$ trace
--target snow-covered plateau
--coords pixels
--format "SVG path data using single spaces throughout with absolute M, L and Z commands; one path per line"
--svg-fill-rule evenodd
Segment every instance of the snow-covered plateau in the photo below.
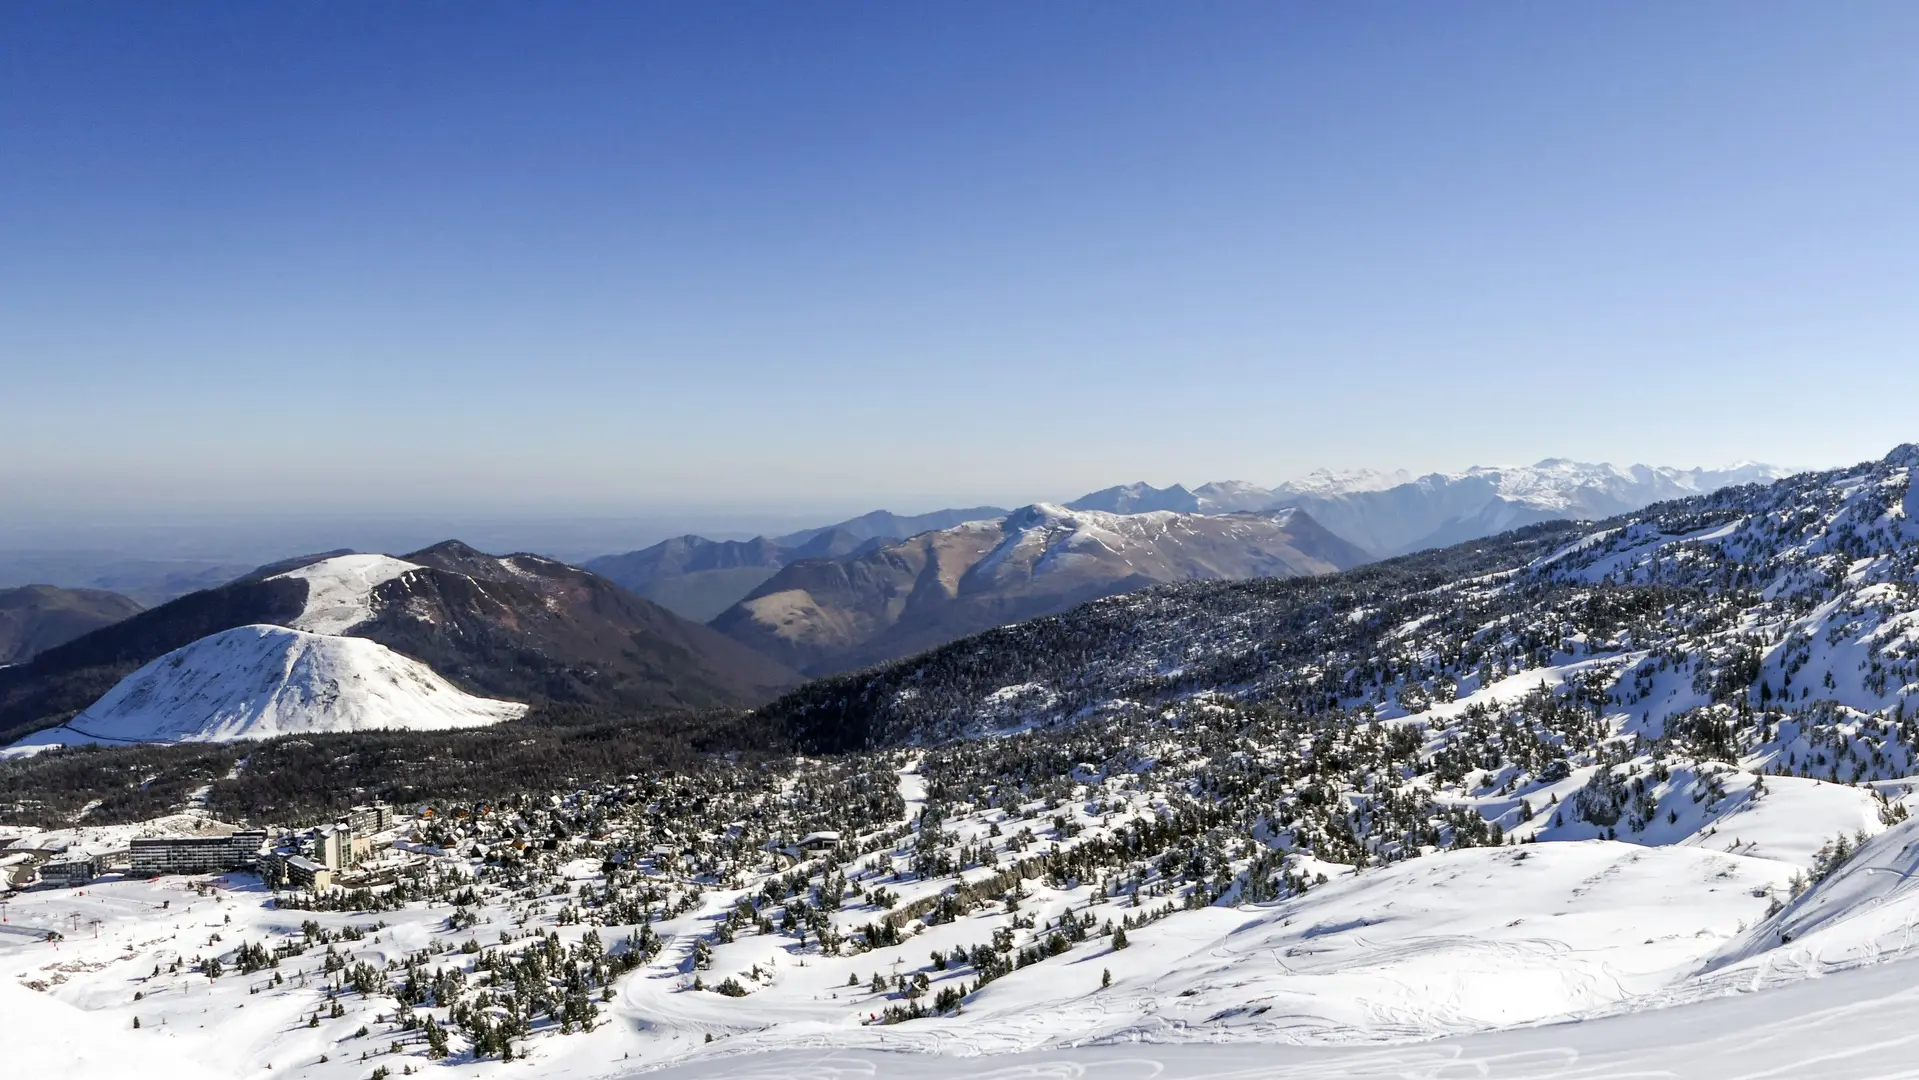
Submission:
M 415 898 L 405 903 L 268 892 L 253 875 L 101 879 L 77 889 L 37 889 L 8 896 L 0 943 L 8 1060 L 43 1076 L 104 1077 L 133 1056 L 163 1077 L 469 1075 L 731 1077 L 1496 1077 L 1908 1075 L 1908 1031 L 1919 1016 L 1911 925 L 1919 919 L 1919 821 L 1886 828 L 1827 878 L 1786 900 L 1815 860 L 1751 855 L 1723 829 L 1658 846 L 1594 839 L 1455 849 L 1363 871 L 1308 860 L 1293 870 L 1327 880 L 1286 900 L 1162 904 L 1091 882 L 1017 877 L 1010 898 L 943 920 L 919 902 L 996 872 L 981 866 L 943 882 L 908 873 L 927 792 L 919 758 L 894 757 L 899 818 L 847 836 L 839 862 L 778 858 L 720 881 L 701 873 L 700 857 L 653 851 L 642 861 L 604 866 L 579 851 L 513 863 L 494 856 L 499 836 L 531 831 L 598 802 L 574 796 L 549 809 L 454 826 L 409 820 L 385 836 L 384 874 Z M 1153 817 L 1155 799 L 1115 779 L 1083 786 L 1094 802 L 979 811 L 942 822 L 955 844 L 1020 847 L 1093 845 Z M 1852 814 L 1852 788 L 1818 782 L 1759 839 L 1791 852 Z M 846 881 L 844 902 L 796 920 L 779 883 L 822 874 Z M 113 846 L 140 832 L 178 832 L 180 820 L 142 827 L 33 833 L 32 845 Z M 965 995 L 958 1011 L 887 1023 L 883 1013 L 951 991 Z M 1000 972 L 978 950 L 1003 939 L 1017 959 Z M 877 935 L 889 910 L 921 913 Z

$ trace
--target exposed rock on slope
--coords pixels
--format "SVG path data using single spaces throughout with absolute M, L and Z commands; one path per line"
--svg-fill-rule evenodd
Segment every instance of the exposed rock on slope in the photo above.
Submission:
M 1119 515 L 1039 504 L 1016 511 L 1003 520 L 978 522 L 913 537 L 853 559 L 804 561 L 792 564 L 713 622 L 715 627 L 790 665 L 815 673 L 849 668 L 915 652 L 988 627 L 1058 611 L 1092 599 L 1168 581 L 1324 574 L 1363 562 L 1365 554 L 1297 512 L 1208 516 L 1165 512 Z
M 576 701 L 648 709 L 758 703 L 798 680 L 790 670 L 713 630 L 680 617 L 588 571 L 534 555 L 489 556 L 453 540 L 404 557 L 424 567 L 381 584 L 373 592 L 374 617 L 352 631 L 424 661 L 456 683 L 480 693 L 520 700 Z

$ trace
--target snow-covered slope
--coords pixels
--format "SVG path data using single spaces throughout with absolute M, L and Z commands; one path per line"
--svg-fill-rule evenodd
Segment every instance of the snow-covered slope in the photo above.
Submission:
M 1782 909 L 1723 947 L 1710 959 L 1705 968 L 1719 982 L 1756 988 L 1919 954 L 1913 930 L 1919 923 L 1919 821 L 1907 821 L 1861 843 L 1855 851 L 1829 854 L 1824 862 L 1828 875 Z
M 11 1077 L 56 1080 L 124 1080 L 133 1075 L 145 1080 L 211 1080 L 224 1074 L 194 1062 L 163 1042 L 111 1024 L 105 1017 L 78 1009 L 48 995 L 29 990 L 10 978 L 0 978 L 0 1028 L 6 1033 L 0 1044 L 0 1071 Z
M 308 589 L 304 609 L 290 624 L 292 628 L 320 634 L 340 635 L 373 617 L 373 592 L 379 586 L 422 566 L 382 554 L 351 554 L 324 559 L 269 578 L 305 581 Z
M 107 695 L 64 725 L 33 734 L 17 745 L 227 740 L 271 737 L 284 734 L 396 728 L 435 730 L 491 724 L 523 714 L 525 705 L 476 697 L 460 691 L 424 665 L 365 639 L 321 635 L 278 626 L 250 625 L 213 634 L 151 662 L 117 684 Z
M 346 554 L 280 564 L 216 589 L 195 593 L 106 627 L 17 669 L 0 670 L 0 737 L 10 742 L 79 714 L 73 724 L 102 738 L 249 738 L 300 731 L 352 730 L 372 726 L 441 727 L 490 722 L 524 710 L 503 702 L 550 700 L 638 709 L 702 708 L 755 704 L 797 680 L 793 673 L 725 636 L 628 593 L 601 576 L 545 558 L 525 554 L 496 557 L 451 540 L 398 558 L 375 554 Z M 266 625 L 351 644 L 327 644 L 281 635 L 274 639 L 275 660 L 238 648 L 220 633 Z M 129 714 L 129 703 L 140 705 L 125 734 L 97 726 Z M 284 686 L 263 672 L 283 662 L 291 671 Z M 147 701 L 166 701 L 169 715 L 157 723 Z M 181 658 L 191 658 L 193 685 L 168 685 L 187 676 Z M 138 675 L 101 701 L 99 689 Z M 346 692 L 364 684 L 381 688 L 369 697 Z M 264 702 L 303 701 L 293 713 Z M 238 664 L 224 676 L 216 665 Z

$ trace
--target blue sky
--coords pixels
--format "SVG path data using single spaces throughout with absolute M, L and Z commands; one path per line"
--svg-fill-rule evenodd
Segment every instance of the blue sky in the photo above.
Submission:
M 17 4 L 0 7 L 0 501 L 21 516 L 330 512 L 643 513 L 666 507 L 897 508 L 1066 496 L 1119 481 L 1280 480 L 1320 466 L 1433 469 L 1557 456 L 1692 465 L 1751 459 L 1812 465 L 1858 460 L 1919 436 L 1918 7 L 1908 4 L 462 4 Z

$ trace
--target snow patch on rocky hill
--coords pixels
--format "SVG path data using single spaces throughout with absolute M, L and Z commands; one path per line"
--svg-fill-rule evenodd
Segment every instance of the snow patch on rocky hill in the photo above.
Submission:
M 421 567 L 416 564 L 381 554 L 353 554 L 325 559 L 275 576 L 268 580 L 295 579 L 308 582 L 308 594 L 303 612 L 291 622 L 292 628 L 319 634 L 342 634 L 373 616 L 372 594 L 378 586 Z

